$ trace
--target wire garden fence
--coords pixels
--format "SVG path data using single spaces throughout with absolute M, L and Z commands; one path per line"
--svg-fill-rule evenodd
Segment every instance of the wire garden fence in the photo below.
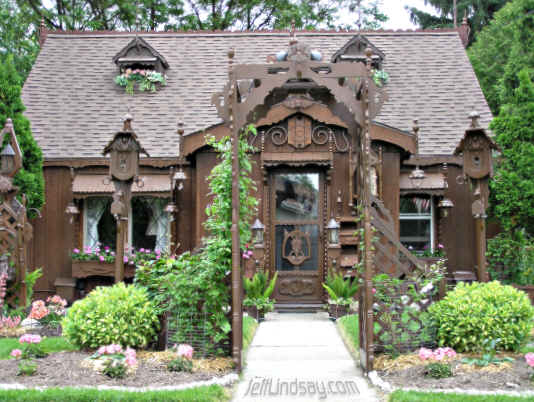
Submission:
M 177 344 L 189 344 L 194 348 L 195 356 L 199 356 L 205 358 L 223 356 L 229 356 L 231 353 L 230 335 L 221 341 L 214 340 L 214 335 L 212 315 L 205 312 L 182 312 L 178 313 L 168 313 L 167 318 L 167 329 L 165 339 L 166 348 L 170 348 Z

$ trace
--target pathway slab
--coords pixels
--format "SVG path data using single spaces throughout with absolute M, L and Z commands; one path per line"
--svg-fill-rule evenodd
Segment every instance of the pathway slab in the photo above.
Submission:
M 297 314 L 285 313 L 272 313 L 267 315 L 267 319 L 260 324 L 247 355 L 247 365 L 243 374 L 243 378 L 239 384 L 234 398 L 234 402 L 285 401 L 331 401 L 335 402 L 356 401 L 379 401 L 376 393 L 368 384 L 359 368 L 346 348 L 333 322 L 329 320 L 326 313 L 301 313 Z

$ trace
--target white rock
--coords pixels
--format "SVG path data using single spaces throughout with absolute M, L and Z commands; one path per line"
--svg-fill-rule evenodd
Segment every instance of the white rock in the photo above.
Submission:
M 34 319 L 28 318 L 27 318 L 23 320 L 20 325 L 22 327 L 30 328 L 34 328 L 38 329 L 43 327 L 42 326 L 39 322 L 39 321 Z

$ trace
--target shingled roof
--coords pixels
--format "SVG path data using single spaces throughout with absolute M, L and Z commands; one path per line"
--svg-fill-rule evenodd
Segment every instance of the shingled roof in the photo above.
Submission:
M 142 38 L 166 58 L 171 67 L 166 71 L 167 85 L 155 93 L 136 93 L 133 97 L 113 82 L 119 70 L 111 59 L 136 36 L 131 33 L 72 33 L 50 32 L 23 89 L 23 98 L 34 136 L 42 149 L 45 160 L 100 157 L 103 148 L 121 126 L 122 117 L 129 106 L 134 119 L 133 126 L 143 146 L 152 157 L 176 157 L 178 148 L 176 125 L 180 117 L 184 119 L 186 135 L 221 122 L 210 102 L 212 93 L 222 89 L 227 78 L 227 50 L 232 47 L 236 50 L 235 63 L 264 63 L 267 56 L 288 48 L 288 32 L 249 32 L 141 33 Z M 457 31 L 441 31 L 390 32 L 384 31 L 362 33 L 385 54 L 383 67 L 390 75 L 388 86 L 389 99 L 375 121 L 409 132 L 414 118 L 419 119 L 420 131 L 419 154 L 452 154 L 468 125 L 467 115 L 474 108 L 481 114 L 480 125 L 486 128 L 492 117 Z M 323 60 L 327 60 L 357 33 L 353 32 L 299 32 L 297 38 L 323 54 Z

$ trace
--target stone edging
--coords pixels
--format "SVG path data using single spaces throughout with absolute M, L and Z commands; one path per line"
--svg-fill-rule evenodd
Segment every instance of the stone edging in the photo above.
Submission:
M 51 388 L 63 388 L 86 389 L 110 390 L 136 392 L 159 391 L 173 391 L 189 389 L 204 386 L 214 385 L 229 386 L 238 381 L 240 377 L 235 373 L 231 373 L 221 377 L 215 377 L 209 380 L 199 381 L 173 386 L 150 387 L 152 386 L 143 387 L 111 386 L 106 385 L 88 386 L 67 386 L 63 387 L 53 386 L 43 386 L 29 387 L 21 384 L 13 383 L 0 383 L 0 390 L 38 390 L 42 391 Z
M 523 396 L 534 396 L 534 391 L 519 391 L 491 390 L 460 389 L 459 388 L 433 389 L 413 387 L 394 387 L 388 382 L 381 378 L 376 371 L 372 371 L 367 375 L 372 384 L 380 389 L 384 392 L 390 393 L 396 390 L 435 393 L 448 393 L 472 395 L 493 395 L 516 396 L 514 397 Z

